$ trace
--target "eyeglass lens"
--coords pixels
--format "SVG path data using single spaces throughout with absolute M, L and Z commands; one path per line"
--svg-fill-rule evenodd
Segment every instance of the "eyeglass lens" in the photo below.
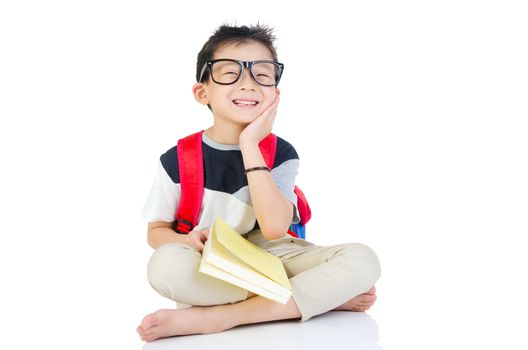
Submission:
M 239 63 L 232 61 L 217 61 L 212 66 L 212 76 L 214 81 L 224 84 L 230 84 L 235 82 L 239 77 L 243 68 Z M 275 64 L 266 62 L 259 62 L 252 65 L 251 72 L 254 78 L 259 84 L 269 86 L 275 85 L 277 80 L 277 70 L 278 68 Z

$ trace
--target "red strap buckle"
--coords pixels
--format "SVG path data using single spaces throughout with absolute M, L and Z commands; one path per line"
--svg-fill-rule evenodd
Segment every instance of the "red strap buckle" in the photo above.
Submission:
M 184 234 L 188 234 L 192 229 L 193 228 L 192 223 L 189 222 L 183 219 L 179 219 L 178 222 L 176 229 L 179 232 Z

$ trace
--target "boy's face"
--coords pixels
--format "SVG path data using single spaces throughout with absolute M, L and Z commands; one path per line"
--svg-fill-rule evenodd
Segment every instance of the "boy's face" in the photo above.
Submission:
M 248 68 L 244 70 L 238 81 L 230 85 L 223 85 L 215 83 L 211 78 L 210 73 L 208 80 L 204 83 L 198 83 L 194 85 L 193 90 L 196 99 L 201 103 L 210 105 L 215 118 L 215 123 L 220 122 L 235 123 L 241 125 L 247 125 L 256 119 L 275 99 L 280 91 L 274 86 L 262 86 L 256 83 L 251 76 Z M 272 60 L 273 58 L 269 50 L 263 44 L 256 42 L 247 42 L 249 43 L 231 44 L 221 46 L 214 54 L 213 59 L 233 59 L 243 61 Z

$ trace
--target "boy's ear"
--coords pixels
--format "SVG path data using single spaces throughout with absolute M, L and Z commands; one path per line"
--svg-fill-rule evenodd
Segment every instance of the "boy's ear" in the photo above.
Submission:
M 281 93 L 279 88 L 276 88 L 275 91 L 275 95 L 276 97 L 280 95 L 280 93 Z
M 194 96 L 197 101 L 198 102 L 205 105 L 209 104 L 209 100 L 207 96 L 206 89 L 205 85 L 201 82 L 194 84 L 192 88 L 193 94 Z

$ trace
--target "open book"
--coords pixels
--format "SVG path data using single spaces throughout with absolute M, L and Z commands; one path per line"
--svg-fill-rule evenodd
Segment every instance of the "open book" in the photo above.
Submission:
M 285 304 L 292 294 L 292 288 L 280 259 L 242 237 L 221 218 L 217 218 L 210 230 L 208 239 L 205 244 L 202 255 L 199 271 L 206 274 L 220 279 L 277 302 Z

